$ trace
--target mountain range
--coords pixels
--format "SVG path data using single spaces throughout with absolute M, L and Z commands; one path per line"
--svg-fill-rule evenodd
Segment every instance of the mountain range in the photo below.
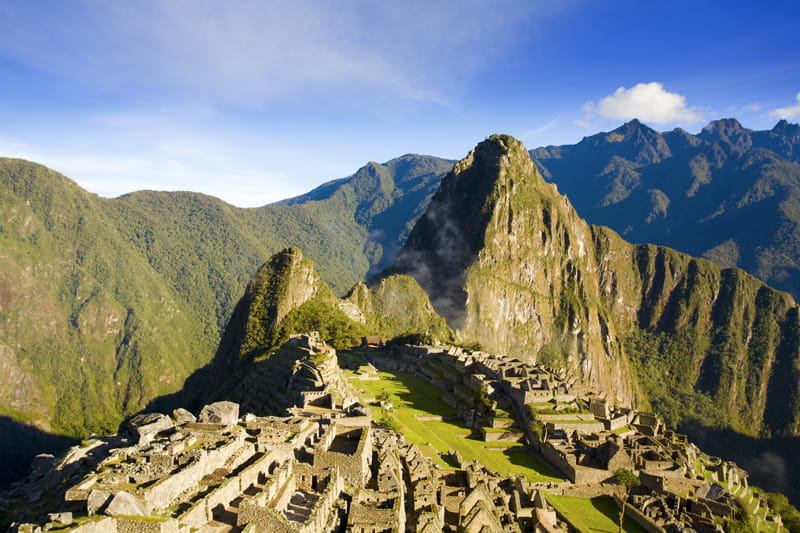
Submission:
M 584 225 L 578 213 L 590 222 L 609 225 L 634 242 L 658 242 L 711 259 L 725 266 L 740 266 L 796 294 L 797 237 L 798 126 L 782 122 L 769 132 L 746 131 L 735 120 L 715 121 L 696 137 L 680 130 L 661 134 L 635 121 L 572 146 L 540 148 L 530 152 L 542 175 L 566 193 L 578 211 L 541 181 L 530 199 L 508 182 L 505 192 L 479 180 L 467 192 L 445 182 L 438 196 L 461 193 L 463 205 L 448 201 L 448 209 L 429 209 L 416 230 L 410 231 L 454 162 L 427 156 L 406 155 L 383 164 L 369 163 L 352 176 L 325 184 L 305 195 L 257 209 L 240 209 L 202 194 L 143 191 L 108 200 L 89 193 L 65 177 L 36 164 L 14 159 L 0 159 L 0 237 L 2 244 L 0 291 L 0 363 L 7 378 L 0 386 L 0 415 L 56 433 L 77 436 L 93 431 L 108 431 L 154 398 L 181 389 L 188 375 L 221 354 L 223 333 L 247 284 L 262 263 L 287 244 L 297 246 L 312 260 L 330 291 L 329 304 L 360 281 L 381 272 L 413 275 L 461 339 L 512 354 L 549 358 L 550 362 L 574 365 L 605 383 L 621 377 L 631 385 L 615 389 L 627 399 L 653 399 L 665 412 L 690 399 L 723 427 L 745 428 L 751 434 L 796 434 L 798 425 L 791 412 L 782 414 L 765 398 L 750 406 L 755 393 L 779 388 L 794 402 L 791 349 L 792 301 L 740 273 L 654 246 L 628 248 L 614 232 Z M 460 232 L 462 248 L 442 258 L 417 259 L 435 249 L 437 227 Z M 528 291 L 538 315 L 526 316 L 512 287 L 536 281 L 542 290 Z M 654 364 L 675 376 L 670 382 L 649 383 L 640 369 Z M 595 305 L 611 293 L 637 299 L 603 309 Z M 679 357 L 693 342 L 703 355 L 685 366 Z M 532 259 L 543 253 L 542 271 L 515 262 L 515 255 Z M 505 206 L 504 224 L 518 232 L 504 232 L 490 206 Z M 766 348 L 760 351 L 740 332 L 753 330 Z M 530 173 L 517 149 L 515 172 Z M 506 271 L 516 278 L 497 281 L 498 271 Z M 668 355 L 657 361 L 647 359 L 654 350 Z M 394 258 L 410 233 L 410 241 L 395 264 Z M 458 280 L 454 288 L 445 288 L 447 278 Z M 514 201 L 501 202 L 513 190 Z
M 591 136 L 574 145 L 539 148 L 530 152 L 543 175 L 568 196 L 580 214 L 591 223 L 610 226 L 631 242 L 662 244 L 695 256 L 707 258 L 723 266 L 742 268 L 774 287 L 788 291 L 798 298 L 800 291 L 800 126 L 782 120 L 770 131 L 755 131 L 744 128 L 734 119 L 712 121 L 696 136 L 679 129 L 661 134 L 635 120 L 613 131 Z
M 286 373 L 286 358 L 275 348 L 291 334 L 315 329 L 330 343 L 356 344 L 359 333 L 456 342 L 508 357 L 566 369 L 615 405 L 651 409 L 665 417 L 669 427 L 720 430 L 733 427 L 739 435 L 763 438 L 797 436 L 800 425 L 800 314 L 791 295 L 771 288 L 740 269 L 723 267 L 661 246 L 629 244 L 607 227 L 588 225 L 555 186 L 544 181 L 521 142 L 508 136 L 492 135 L 449 171 L 390 268 L 338 299 L 298 249 L 289 248 L 274 256 L 261 268 L 238 305 L 216 357 L 203 379 L 188 388 L 198 405 L 209 399 L 209 390 L 274 414 L 282 413 L 280 395 L 270 383 L 271 377 Z M 791 464 L 791 456 L 777 458 Z

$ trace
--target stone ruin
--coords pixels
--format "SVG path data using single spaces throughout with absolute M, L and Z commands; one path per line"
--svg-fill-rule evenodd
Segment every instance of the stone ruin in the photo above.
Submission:
M 630 469 L 642 481 L 625 505 L 626 514 L 650 532 L 720 531 L 720 522 L 733 513 L 736 497 L 748 496 L 747 474 L 735 466 L 704 455 L 683 436 L 666 430 L 656 415 L 609 405 L 605 397 L 562 372 L 496 356 L 454 348 L 414 347 L 395 348 L 391 358 L 376 349 L 356 377 L 377 375 L 377 369 L 391 368 L 414 372 L 440 388 L 443 400 L 460 406 L 459 416 L 480 430 L 490 446 L 496 429 L 523 442 L 522 453 L 535 453 L 568 478 L 564 483 L 531 483 L 520 476 L 503 476 L 452 451 L 448 454 L 455 470 L 445 469 L 401 435 L 377 426 L 343 377 L 334 351 L 310 335 L 292 340 L 293 366 L 269 383 L 282 385 L 249 405 L 265 406 L 291 396 L 294 405 L 280 416 L 257 415 L 233 402 L 219 402 L 204 407 L 197 417 L 182 408 L 169 415 L 156 413 L 134 418 L 127 434 L 89 441 L 58 460 L 41 461 L 35 480 L 15 487 L 16 495 L 40 507 L 35 521 L 13 527 L 26 533 L 56 528 L 81 533 L 227 531 L 297 533 L 344 531 L 355 533 L 451 532 L 565 532 L 574 530 L 568 518 L 548 503 L 547 495 L 612 496 L 621 507 L 624 493 L 613 479 L 616 468 Z M 779 519 L 765 511 L 762 516 L 780 528 Z

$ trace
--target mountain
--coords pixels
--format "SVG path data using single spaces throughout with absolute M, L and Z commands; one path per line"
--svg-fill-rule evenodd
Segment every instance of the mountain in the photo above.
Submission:
M 317 331 L 324 341 L 338 349 L 360 345 L 364 336 L 371 335 L 389 338 L 412 336 L 416 339 L 451 341 L 452 333 L 444 319 L 435 312 L 427 295 L 412 278 L 400 275 L 389 276 L 369 286 L 358 283 L 345 298 L 338 298 L 317 273 L 314 265 L 298 248 L 289 247 L 276 254 L 259 268 L 236 307 L 214 358 L 210 364 L 187 381 L 188 386 L 178 403 L 185 402 L 198 406 L 209 400 L 209 396 L 233 400 L 248 405 L 274 403 L 254 397 L 266 394 L 270 399 L 272 377 L 285 374 L 283 353 L 273 353 L 293 335 Z M 274 408 L 273 414 L 282 413 L 286 406 Z
M 0 365 L 0 415 L 47 431 L 74 436 L 113 431 L 125 416 L 138 411 L 154 398 L 180 389 L 188 375 L 211 360 L 239 296 L 257 269 L 271 255 L 289 245 L 302 246 L 333 290 L 341 295 L 375 268 L 392 259 L 408 227 L 451 164 L 439 158 L 406 155 L 383 164 L 370 163 L 350 177 L 326 184 L 303 197 L 254 209 L 240 209 L 202 193 L 141 191 L 109 200 L 89 193 L 64 176 L 42 166 L 22 160 L 0 159 Z M 12 423 L 22 437 L 37 433 Z
M 775 290 L 737 268 L 726 268 L 656 245 L 630 245 L 609 228 L 587 224 L 554 185 L 545 182 L 519 140 L 496 134 L 478 145 L 466 158 L 458 162 L 444 180 L 387 273 L 403 273 L 416 279 L 462 343 L 478 343 L 489 351 L 569 368 L 619 402 L 650 403 L 678 423 L 694 417 L 719 426 L 733 427 L 751 435 L 797 435 L 800 430 L 800 326 L 797 304 L 789 294 Z M 639 125 L 632 124 L 632 136 L 646 135 Z M 651 153 L 665 149 L 653 141 Z
M 712 121 L 696 136 L 679 129 L 660 133 L 634 120 L 613 131 L 586 137 L 579 144 L 538 148 L 530 152 L 541 173 L 568 196 L 580 214 L 592 223 L 611 227 L 631 242 L 662 244 L 693 255 L 707 258 L 723 266 L 742 268 L 772 286 L 800 296 L 800 126 L 782 120 L 770 131 L 755 131 L 744 128 L 735 118 Z

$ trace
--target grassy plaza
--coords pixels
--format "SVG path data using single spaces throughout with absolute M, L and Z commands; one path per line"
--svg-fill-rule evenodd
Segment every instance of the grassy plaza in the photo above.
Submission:
M 529 481 L 550 482 L 564 481 L 559 474 L 524 449 L 517 443 L 486 443 L 471 435 L 472 431 L 458 419 L 421 421 L 416 417 L 454 417 L 457 410 L 441 400 L 442 391 L 422 378 L 409 373 L 378 372 L 379 380 L 360 380 L 354 373 L 347 371 L 351 383 L 362 391 L 365 397 L 376 397 L 383 392 L 389 393 L 393 406 L 391 414 L 399 429 L 409 442 L 415 443 L 439 465 L 447 469 L 454 468 L 440 456 L 451 450 L 458 450 L 466 460 L 477 460 L 491 470 L 506 474 L 523 474 Z M 380 407 L 373 406 L 373 416 L 381 418 Z M 488 450 L 487 447 L 504 449 Z

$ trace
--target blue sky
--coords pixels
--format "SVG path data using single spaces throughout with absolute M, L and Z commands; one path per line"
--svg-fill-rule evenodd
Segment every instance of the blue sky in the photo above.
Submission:
M 663 132 L 678 126 L 696 134 L 710 120 L 733 116 L 752 129 L 770 129 L 780 117 L 800 122 L 800 2 L 792 1 L 534 1 L 301 1 L 142 0 L 137 2 L 0 0 L 0 155 L 39 161 L 69 176 L 90 191 L 109 197 L 140 189 L 191 190 L 214 195 L 238 206 L 257 206 L 308 191 L 324 181 L 349 175 L 368 161 L 382 162 L 408 152 L 460 159 L 478 142 L 494 132 L 512 133 L 530 148 L 550 144 L 572 144 L 593 133 L 609 130 L 634 117 Z

